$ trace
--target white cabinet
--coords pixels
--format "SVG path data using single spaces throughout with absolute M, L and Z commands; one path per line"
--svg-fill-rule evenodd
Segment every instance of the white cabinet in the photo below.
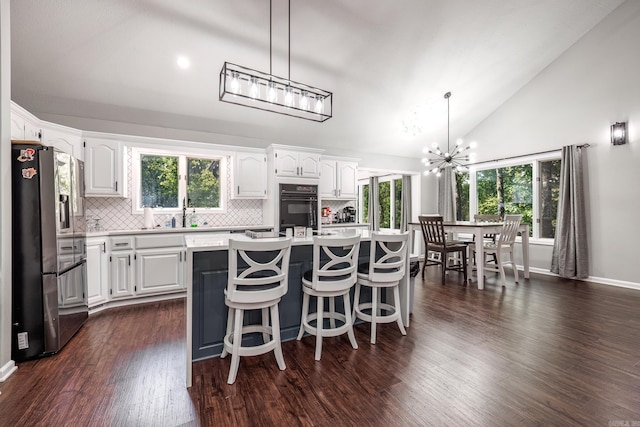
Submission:
M 126 197 L 126 185 L 124 161 L 124 148 L 122 143 L 111 140 L 87 139 L 85 142 L 85 171 L 86 179 L 85 183 L 86 187 L 85 194 L 88 197 Z
M 18 140 L 41 141 L 41 131 L 39 125 L 39 120 L 34 116 L 15 103 L 11 102 L 11 140 Z
M 328 159 L 323 159 L 321 163 L 321 174 L 319 184 L 319 192 L 322 199 L 357 199 L 357 162 Z
M 178 248 L 139 249 L 136 253 L 136 270 L 137 274 L 136 287 L 136 294 L 140 295 L 147 294 L 154 294 L 172 291 L 179 291 L 184 288 L 183 259 L 185 255 L 182 247 Z
M 84 150 L 80 131 L 62 126 L 46 122 L 42 122 L 42 141 L 44 145 L 52 146 L 59 150 L 71 155 L 80 160 L 84 160 Z
M 135 288 L 134 289 L 135 254 L 133 248 L 133 238 L 129 236 L 115 237 L 110 238 L 110 254 L 109 258 L 110 268 L 110 299 L 114 299 L 125 298 L 134 296 Z
M 302 152 L 280 149 L 274 149 L 275 171 L 276 176 L 287 177 L 310 178 L 318 178 L 320 175 L 320 154 L 312 152 Z
M 109 256 L 110 288 L 110 300 L 165 294 L 173 292 L 182 292 L 185 288 L 185 276 L 186 252 L 182 234 L 172 233 L 159 235 L 115 236 L 109 239 L 110 252 Z
M 258 199 L 263 199 L 267 197 L 267 159 L 266 154 L 261 153 L 239 152 L 234 154 L 233 171 L 233 198 Z
M 95 238 L 87 238 L 87 276 L 88 302 L 89 308 L 108 302 L 109 297 L 109 257 L 107 253 L 107 237 L 97 237 Z

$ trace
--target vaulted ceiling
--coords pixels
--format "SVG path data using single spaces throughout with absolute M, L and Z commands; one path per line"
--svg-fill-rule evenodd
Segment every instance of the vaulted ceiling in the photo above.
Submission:
M 442 94 L 451 90 L 451 139 L 465 135 L 624 1 L 616 0 L 292 0 L 291 4 L 291 79 L 334 92 L 333 118 L 321 124 L 220 102 L 218 98 L 218 75 L 225 60 L 269 73 L 269 0 L 15 0 L 11 1 L 12 65 L 12 99 L 36 114 L 53 114 L 242 136 L 272 142 L 335 150 L 418 157 L 423 146 L 434 141 L 446 142 L 446 103 Z M 273 0 L 273 75 L 288 75 L 288 0 Z M 192 66 L 184 71 L 175 64 L 179 54 L 189 58 Z

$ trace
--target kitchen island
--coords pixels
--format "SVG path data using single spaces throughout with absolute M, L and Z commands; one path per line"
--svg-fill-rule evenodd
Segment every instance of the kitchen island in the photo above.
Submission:
M 193 234 L 185 237 L 187 249 L 187 272 L 186 340 L 187 352 L 187 387 L 191 387 L 192 375 L 192 362 L 219 356 L 223 348 L 223 339 L 226 330 L 227 310 L 224 300 L 224 290 L 227 284 L 228 246 L 229 239 L 244 240 L 252 240 L 243 234 Z M 302 301 L 302 274 L 312 268 L 312 251 L 313 239 L 309 237 L 293 238 L 289 270 L 289 282 L 288 291 L 279 304 L 281 332 L 282 341 L 295 339 L 299 330 Z M 409 284 L 408 273 L 400 284 L 402 318 L 405 326 L 409 326 Z M 368 262 L 371 233 L 367 230 L 351 230 L 348 235 L 361 234 L 360 262 Z M 249 313 L 251 321 L 259 322 L 260 313 Z

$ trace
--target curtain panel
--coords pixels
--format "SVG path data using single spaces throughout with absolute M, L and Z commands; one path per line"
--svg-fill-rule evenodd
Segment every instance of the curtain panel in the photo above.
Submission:
M 450 167 L 446 167 L 442 173 L 438 182 L 438 213 L 443 216 L 444 221 L 456 221 L 456 178 L 454 169 Z
M 558 274 L 560 277 L 582 279 L 587 278 L 589 274 L 588 248 L 583 171 L 584 166 L 582 148 L 574 145 L 562 147 L 561 159 L 560 188 L 557 215 L 557 220 L 551 267 L 551 272 Z

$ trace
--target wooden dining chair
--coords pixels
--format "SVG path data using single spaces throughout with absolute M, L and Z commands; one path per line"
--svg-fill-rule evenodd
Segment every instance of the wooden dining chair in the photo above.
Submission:
M 438 215 L 427 215 L 423 216 L 419 216 L 419 220 L 425 245 L 425 259 L 422 271 L 423 279 L 426 266 L 437 265 L 442 265 L 442 284 L 444 284 L 446 271 L 453 271 L 462 272 L 466 283 L 467 277 L 467 243 L 463 241 L 451 240 L 447 240 L 444 230 L 443 217 Z M 448 259 L 451 253 L 458 253 L 462 261 L 449 264 Z M 428 257 L 429 250 L 440 254 L 439 258 L 432 258 Z
M 495 222 L 497 223 L 503 221 L 499 214 L 474 214 L 474 222 Z M 488 242 L 495 243 L 496 239 L 497 233 L 485 233 L 483 236 L 484 243 Z M 497 258 L 495 254 L 492 254 L 492 259 L 493 263 L 497 265 Z M 474 240 L 475 242 L 475 235 Z
M 495 267 L 485 265 L 485 270 L 492 271 L 500 272 L 502 286 L 506 285 L 504 266 L 510 264 L 513 270 L 515 279 L 515 283 L 518 283 L 518 273 L 514 259 L 514 245 L 517 233 L 522 219 L 522 215 L 506 215 L 503 224 L 502 228 L 495 242 L 482 242 L 483 248 L 485 254 L 493 254 L 497 260 Z M 473 255 L 475 252 L 475 243 L 469 246 L 470 253 L 469 272 L 470 276 L 474 266 Z M 476 263 L 481 261 L 476 260 Z

